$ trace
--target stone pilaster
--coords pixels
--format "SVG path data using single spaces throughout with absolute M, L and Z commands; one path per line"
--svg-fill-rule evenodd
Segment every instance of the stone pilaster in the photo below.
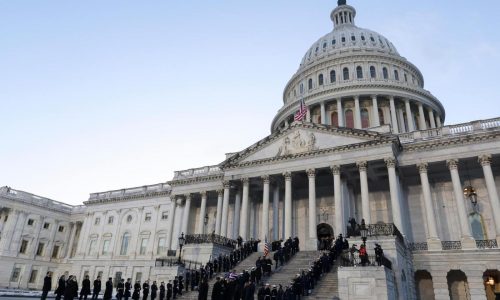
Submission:
M 359 168 L 360 180 L 361 191 L 362 213 L 362 217 L 365 221 L 366 224 L 371 224 L 371 215 L 369 199 L 368 181 L 367 174 L 367 162 L 365 161 L 360 161 L 362 162 L 357 162 L 358 170 Z
M 437 229 L 434 211 L 434 208 L 432 204 L 432 198 L 427 174 L 428 170 L 428 163 L 421 163 L 417 165 L 418 170 L 419 170 L 422 187 L 422 193 L 424 197 L 424 202 L 426 213 L 426 217 L 428 232 L 427 241 L 429 250 L 442 250 L 441 244 L 437 233 Z

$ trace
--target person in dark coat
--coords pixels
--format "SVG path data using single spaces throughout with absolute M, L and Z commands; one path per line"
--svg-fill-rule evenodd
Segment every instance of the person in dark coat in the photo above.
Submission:
M 58 284 L 58 285 L 55 291 L 55 296 L 56 294 L 55 300 L 60 300 L 64 293 L 66 287 L 66 283 L 65 276 L 63 275 L 59 277 Z
M 151 286 L 151 300 L 155 300 L 156 296 L 157 296 L 157 292 L 158 288 L 156 281 L 153 281 L 152 285 Z
M 82 282 L 82 287 L 80 292 L 80 296 L 79 298 L 80 300 L 84 299 L 87 300 L 87 296 L 91 293 L 90 286 L 90 282 L 89 277 L 87 274 Z
M 47 272 L 45 278 L 44 277 L 44 282 L 42 290 L 41 300 L 45 300 L 49 291 L 51 290 L 51 284 L 52 280 L 51 276 L 51 272 Z
M 254 282 L 250 281 L 248 281 L 246 286 L 244 294 L 244 300 L 254 300 L 255 288 L 256 288 Z
M 170 300 L 173 294 L 173 286 L 170 280 L 169 280 L 167 284 L 167 292 L 166 294 L 167 300 Z
M 149 282 L 147 279 L 143 284 L 142 286 L 143 300 L 146 300 L 148 298 L 150 287 Z
M 70 276 L 66 284 L 66 288 L 64 292 L 64 300 L 72 300 L 76 297 L 78 297 L 78 285 L 74 276 Z
M 213 286 L 211 299 L 214 300 L 223 300 L 223 287 L 220 277 L 216 277 L 216 281 Z
M 94 281 L 93 290 L 92 300 L 96 300 L 97 299 L 99 294 L 101 290 L 101 279 L 99 275 Z
M 159 296 L 159 300 L 164 300 L 166 295 L 166 292 L 165 283 L 162 281 L 159 288 L 160 289 Z
M 125 289 L 124 296 L 124 300 L 128 300 L 128 299 L 131 295 L 131 290 L 132 286 L 131 282 L 131 278 L 129 278 L 128 278 L 126 283 L 125 281 Z
M 198 299 L 199 300 L 207 300 L 209 287 L 207 280 L 204 278 L 203 278 L 199 286 L 198 292 L 199 290 Z
M 125 292 L 125 286 L 124 279 L 121 279 L 117 284 L 117 292 L 116 296 L 117 300 L 122 300 L 123 297 Z
M 136 283 L 134 285 L 134 289 L 132 297 L 133 300 L 139 300 L 140 296 L 140 294 L 141 286 L 140 281 L 136 281 Z
M 177 295 L 179 291 L 178 282 L 178 278 L 176 275 L 173 282 L 173 299 L 176 299 Z
M 109 277 L 107 282 L 106 282 L 104 295 L 103 296 L 103 300 L 110 300 L 112 299 L 112 295 L 113 287 L 112 279 L 113 278 Z

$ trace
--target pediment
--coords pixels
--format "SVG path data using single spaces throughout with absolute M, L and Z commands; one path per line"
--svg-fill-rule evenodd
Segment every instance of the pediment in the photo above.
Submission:
M 253 161 L 257 161 L 275 158 L 292 157 L 303 153 L 307 153 L 346 146 L 373 142 L 377 142 L 385 138 L 380 133 L 364 130 L 334 127 L 309 123 L 294 123 L 288 128 L 278 133 L 273 134 L 265 138 L 244 150 L 235 154 L 223 163 L 222 168 L 226 165 L 231 165 L 244 164 Z

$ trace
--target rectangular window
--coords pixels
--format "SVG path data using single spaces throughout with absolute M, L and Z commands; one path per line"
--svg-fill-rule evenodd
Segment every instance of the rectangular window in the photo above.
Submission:
M 99 225 L 100 221 L 100 218 L 96 218 L 94 224 L 95 225 Z
M 166 238 L 162 237 L 158 239 L 158 243 L 157 254 L 164 254 L 166 251 Z
M 50 228 L 50 223 L 46 223 L 48 222 L 44 223 L 43 228 L 47 230 L 48 229 Z
M 88 251 L 88 255 L 91 255 L 95 253 L 96 241 L 97 240 L 93 239 L 90 242 Z
M 60 232 L 64 232 L 64 226 L 59 226 L 58 231 Z
M 51 257 L 55 259 L 59 258 L 58 257 L 60 247 L 59 245 L 55 245 L 53 249 Z
M 116 272 L 115 275 L 115 279 L 114 277 L 113 283 L 114 287 L 117 287 L 117 284 L 121 281 L 122 277 L 122 272 Z
M 98 274 L 98 278 L 99 276 L 102 280 L 103 271 L 99 271 Z
M 165 211 L 163 212 L 162 213 L 161 220 L 167 220 L 168 218 L 168 213 L 169 212 Z
M 33 226 L 34 224 L 34 219 L 28 219 L 28 224 L 27 222 L 28 226 Z
M 19 267 L 14 267 L 14 268 L 11 275 L 10 281 L 13 282 L 18 282 L 21 271 L 21 268 Z
M 38 274 L 38 270 L 35 270 L 35 269 L 31 271 L 29 279 L 29 283 L 31 284 L 36 283 L 37 276 Z
M 114 218 L 115 217 L 111 216 L 108 218 L 108 224 L 113 224 Z
M 36 254 L 37 256 L 41 256 L 43 255 L 44 247 L 44 243 L 39 243 L 37 249 Z
M 142 279 L 142 272 L 137 272 L 135 278 L 136 276 L 135 281 L 139 281 L 139 283 Z
M 110 253 L 109 252 L 110 240 L 105 240 L 103 244 L 102 255 L 106 255 Z
M 146 213 L 145 216 L 145 221 L 151 221 L 151 213 Z
M 146 253 L 146 251 L 149 239 L 147 238 L 143 238 L 141 241 L 140 251 L 140 255 L 145 255 Z
M 85 272 L 84 270 L 84 274 L 83 278 L 84 278 L 89 275 L 89 271 L 87 269 Z
M 19 252 L 19 253 L 24 254 L 25 254 L 28 246 L 28 241 L 26 240 L 22 240 L 21 245 Z

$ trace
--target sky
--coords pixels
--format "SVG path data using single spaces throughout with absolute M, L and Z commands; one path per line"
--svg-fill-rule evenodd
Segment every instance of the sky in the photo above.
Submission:
M 147 1 L 101 0 L 73 1 L 0 0 L 0 184 L 71 204 L 81 204 L 91 193 L 165 182 L 172 179 L 174 171 L 217 164 L 223 161 L 225 153 L 239 151 L 268 135 L 273 117 L 282 104 L 283 87 L 298 68 L 301 58 L 313 43 L 334 28 L 329 16 L 337 1 L 331 0 L 176 1 L 154 0 Z M 382 1 L 348 0 L 357 10 L 356 25 L 376 31 L 389 39 L 402 55 L 418 67 L 424 75 L 426 88 L 442 102 L 446 110 L 446 125 L 500 116 L 500 92 L 498 80 L 500 69 L 500 2 L 496 0 L 470 1 L 460 0 Z

